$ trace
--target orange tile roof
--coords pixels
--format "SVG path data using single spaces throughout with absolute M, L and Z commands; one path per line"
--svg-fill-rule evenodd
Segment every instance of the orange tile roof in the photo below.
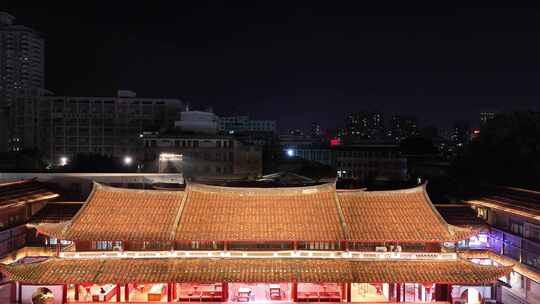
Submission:
M 184 192 L 176 191 L 153 191 L 115 188 L 96 184 L 86 203 L 64 229 L 64 239 L 73 240 L 86 240 L 90 241 L 105 240 L 115 241 L 150 240 L 172 241 L 184 197 Z
M 50 191 L 41 183 L 34 179 L 22 180 L 17 181 L 0 183 L 0 208 L 10 207 L 34 202 L 44 201 L 58 197 L 59 195 Z
M 510 272 L 512 267 L 498 267 L 477 265 L 464 260 L 442 261 L 365 261 L 314 259 L 206 259 L 199 258 L 189 259 L 72 259 L 52 259 L 36 263 L 4 266 L 0 269 L 10 280 L 26 283 L 44 284 L 87 283 L 105 284 L 110 283 L 155 283 L 178 282 L 208 283 L 219 282 L 303 282 L 310 283 L 333 282 L 339 283 L 350 282 L 389 283 L 412 282 L 421 282 L 467 284 L 476 284 L 491 283 Z
M 462 240 L 474 235 L 475 231 L 448 225 L 430 202 L 424 187 L 393 191 L 360 191 L 336 192 L 334 184 L 292 188 L 242 188 L 210 186 L 197 184 L 189 185 L 185 191 L 169 191 L 122 189 L 96 185 L 86 203 L 72 220 L 65 223 L 40 225 L 35 228 L 41 233 L 68 240 L 171 241 L 337 241 L 345 240 L 369 242 L 438 242 Z
M 219 240 L 252 241 L 334 240 L 340 240 L 344 238 L 338 213 L 335 195 L 335 187 L 331 184 L 307 187 L 289 188 L 241 188 L 210 186 L 196 184 L 188 186 L 188 195 L 178 228 L 176 236 L 176 240 Z
M 471 235 L 472 231 L 447 224 L 430 201 L 425 190 L 425 184 L 411 189 L 388 191 L 362 191 L 338 192 L 340 203 L 348 231 L 348 239 L 357 241 L 374 242 L 394 241 L 411 242 L 440 242 L 465 239 Z

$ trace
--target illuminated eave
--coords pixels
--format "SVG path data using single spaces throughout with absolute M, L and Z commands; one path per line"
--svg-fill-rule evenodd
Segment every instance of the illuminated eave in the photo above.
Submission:
M 534 214 L 534 213 L 519 209 L 501 205 L 481 200 L 469 200 L 471 201 L 466 201 L 471 205 L 484 207 L 516 215 L 530 219 L 537 220 L 535 221 L 540 221 L 540 215 Z
M 301 259 L 334 259 L 338 260 L 342 259 L 353 260 L 457 260 L 457 253 L 405 252 L 360 252 L 350 251 L 346 252 L 336 251 L 325 251 L 291 250 L 289 251 L 96 251 L 74 252 L 60 252 L 59 257 L 73 259 L 82 259 L 97 258 L 101 259 L 108 258 L 188 258 L 257 258 L 265 259 L 272 258 L 286 259 L 288 258 Z

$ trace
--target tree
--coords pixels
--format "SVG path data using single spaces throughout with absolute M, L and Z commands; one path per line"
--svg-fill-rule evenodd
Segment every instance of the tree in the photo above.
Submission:
M 453 165 L 453 173 L 455 177 L 469 185 L 476 185 L 480 183 L 485 183 L 532 188 L 538 188 L 540 179 L 540 113 L 534 112 L 516 112 L 498 115 L 481 129 L 478 137 L 473 140 L 467 145 L 463 154 L 456 159 Z

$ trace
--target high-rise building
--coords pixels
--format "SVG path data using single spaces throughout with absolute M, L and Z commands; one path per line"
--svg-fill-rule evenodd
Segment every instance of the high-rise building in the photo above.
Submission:
M 25 26 L 13 24 L 15 17 L 5 12 L 0 12 L 0 106 L 8 106 L 15 101 L 16 96 L 20 95 L 22 90 L 37 88 L 44 88 L 44 70 L 45 66 L 44 53 L 45 42 L 38 32 Z
M 322 136 L 322 129 L 319 123 L 317 122 L 313 122 L 311 125 L 310 132 L 310 136 L 317 138 Z
M 347 127 L 347 135 L 354 137 L 359 137 L 366 140 L 377 140 L 383 135 L 384 131 L 384 122 L 382 113 L 358 112 L 359 113 L 354 113 L 348 116 Z
M 496 114 L 495 112 L 483 111 L 484 112 L 480 112 L 480 124 L 483 125 L 487 123 L 490 120 L 494 119 Z
M 400 142 L 404 139 L 415 136 L 419 134 L 418 126 L 418 122 L 417 118 L 413 116 L 399 115 L 394 115 L 391 120 L 391 126 L 387 134 L 391 137 L 394 142 Z

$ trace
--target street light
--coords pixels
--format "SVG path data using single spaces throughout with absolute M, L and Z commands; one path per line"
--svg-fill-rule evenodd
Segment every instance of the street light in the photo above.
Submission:
M 286 154 L 287 152 L 287 156 L 292 157 L 294 156 L 294 150 L 292 149 L 287 149 Z
M 131 156 L 125 156 L 123 161 L 124 163 L 124 165 L 128 166 L 132 164 L 133 160 Z
M 60 158 L 60 166 L 66 166 L 68 163 L 69 159 L 67 157 L 63 156 L 61 157 Z

